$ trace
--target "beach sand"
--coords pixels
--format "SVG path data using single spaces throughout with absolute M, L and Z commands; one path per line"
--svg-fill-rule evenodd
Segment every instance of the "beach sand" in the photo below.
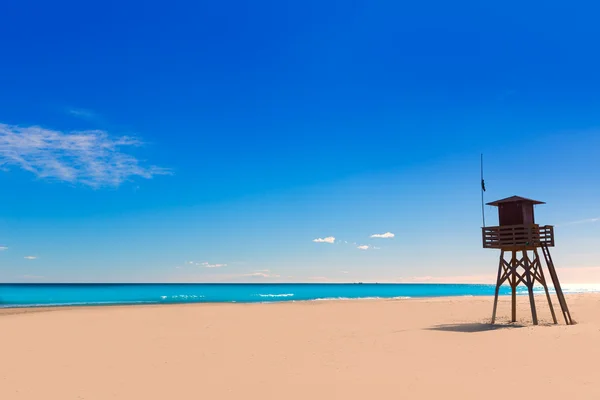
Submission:
M 322 301 L 268 304 L 199 304 L 152 306 L 123 306 L 28 310 L 1 310 L 0 315 L 0 399 L 9 400 L 208 399 L 470 399 L 543 398 L 600 399 L 600 294 L 567 295 L 567 300 L 576 325 L 566 327 L 556 303 L 560 326 L 549 325 L 550 315 L 544 297 L 536 296 L 541 326 L 532 326 L 527 295 L 518 297 L 518 325 L 507 325 L 510 310 L 509 297 L 502 297 L 499 306 L 499 325 L 493 328 L 489 324 L 493 299 L 486 297 L 389 300 Z

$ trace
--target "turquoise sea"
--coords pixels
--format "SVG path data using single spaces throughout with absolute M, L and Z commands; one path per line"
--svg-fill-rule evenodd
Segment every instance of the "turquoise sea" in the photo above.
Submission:
M 494 294 L 495 285 L 467 284 L 0 284 L 0 308 L 17 307 L 122 304 L 146 304 L 228 302 L 246 303 L 267 302 L 324 300 L 329 299 L 404 298 L 438 297 L 445 296 L 489 296 Z M 583 285 L 573 286 L 564 285 L 563 289 L 566 293 L 600 291 L 600 287 Z M 510 288 L 505 286 L 501 288 L 501 295 L 510 294 Z M 518 294 L 526 293 L 526 287 L 518 287 Z M 541 292 L 542 288 L 535 288 L 536 292 Z

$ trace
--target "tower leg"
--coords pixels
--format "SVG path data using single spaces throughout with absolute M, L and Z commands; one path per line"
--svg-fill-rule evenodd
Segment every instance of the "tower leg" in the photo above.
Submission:
M 557 295 L 566 324 L 569 325 L 573 324 L 567 305 L 566 300 L 562 291 L 560 284 L 549 250 L 547 246 L 543 245 L 541 248 L 544 255 L 547 266 Z
M 494 300 L 492 317 L 491 324 L 494 324 L 496 316 L 497 306 L 499 291 L 502 282 L 501 278 L 502 276 L 504 257 L 504 250 L 501 250 L 500 258 L 499 263 L 498 269 L 497 280 L 495 291 L 495 296 Z
M 544 274 L 540 256 L 536 248 L 532 248 L 532 259 L 529 258 L 529 250 L 522 248 L 518 250 L 506 250 L 512 253 L 509 260 L 505 260 L 505 250 L 501 250 L 494 298 L 492 318 L 491 323 L 494 324 L 496 319 L 498 300 L 500 288 L 507 279 L 511 287 L 511 321 L 516 322 L 517 289 L 518 285 L 522 283 L 527 286 L 532 316 L 533 324 L 538 326 L 538 319 L 534 293 L 534 286 L 537 281 L 543 286 L 554 323 L 557 324 L 557 320 L 546 280 Z M 541 246 L 559 301 L 567 325 L 573 324 L 551 257 L 547 246 Z
M 516 275 L 513 273 L 511 276 L 510 280 L 512 293 L 511 297 L 512 299 L 511 322 L 516 322 L 516 290 L 517 284 L 516 279 Z
M 523 260 L 523 266 L 525 270 L 527 284 L 530 302 L 533 322 L 534 325 L 538 325 L 538 322 L 536 309 L 533 291 L 534 277 L 531 270 L 531 266 L 528 259 L 527 250 L 522 250 L 523 257 L 522 262 Z
M 534 258 L 533 262 L 534 268 L 534 275 L 540 283 L 544 288 L 546 296 L 554 324 L 557 324 L 557 320 L 556 317 L 551 298 L 549 293 L 542 266 L 539 257 L 538 250 L 534 248 Z
M 516 308 L 517 304 L 516 289 L 518 285 L 517 277 L 517 273 L 518 262 L 516 254 L 516 251 L 512 250 L 512 256 L 511 261 L 509 267 L 510 267 L 511 291 L 511 316 L 512 322 L 516 322 Z

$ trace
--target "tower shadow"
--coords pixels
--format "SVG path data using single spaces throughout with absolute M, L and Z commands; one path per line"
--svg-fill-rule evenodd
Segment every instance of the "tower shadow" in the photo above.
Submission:
M 522 328 L 526 325 L 516 324 L 502 324 L 480 323 L 460 323 L 458 324 L 446 324 L 438 325 L 431 327 L 425 329 L 427 330 L 452 332 L 473 333 L 491 331 L 505 329 L 513 329 Z

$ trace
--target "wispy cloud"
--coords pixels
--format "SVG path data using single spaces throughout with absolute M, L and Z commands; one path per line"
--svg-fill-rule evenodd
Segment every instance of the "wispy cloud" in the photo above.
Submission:
M 8 250 L 8 247 L 6 246 L 0 246 L 0 251 L 4 251 Z
M 30 260 L 34 260 L 37 259 L 37 256 L 25 256 L 24 259 Z
M 204 263 L 202 266 L 206 268 L 219 268 L 227 266 L 227 264 L 214 264 Z
M 211 272 L 195 272 L 189 269 L 187 271 L 178 273 L 166 278 L 162 281 L 179 282 L 185 281 L 188 282 L 196 282 L 200 281 L 207 282 L 234 283 L 232 282 L 255 282 L 259 280 L 267 280 L 270 282 L 282 282 L 286 280 L 286 278 L 279 274 L 270 272 L 263 272 L 266 270 L 257 270 L 240 273 L 231 273 L 223 272 L 226 270 L 208 270 Z
M 335 241 L 335 237 L 331 236 L 329 237 L 321 238 L 317 238 L 313 240 L 313 242 L 320 243 L 326 243 L 333 244 Z
M 373 238 L 394 238 L 395 236 L 395 234 L 390 232 L 385 232 L 387 233 L 379 234 L 374 234 L 369 237 Z
M 558 225 L 556 226 L 563 226 L 579 224 L 592 223 L 599 222 L 600 220 L 600 218 L 588 218 L 590 219 L 586 219 L 568 222 Z
M 67 108 L 67 113 L 74 116 L 85 119 L 92 119 L 97 117 L 97 114 L 91 110 L 79 108 Z
M 246 276 L 254 278 L 278 278 L 281 276 L 277 274 L 271 274 L 263 272 L 257 272 L 259 271 L 245 275 Z
M 492 273 L 487 275 L 479 275 L 457 276 L 419 276 L 391 279 L 387 279 L 378 280 L 379 282 L 414 283 L 474 283 L 472 284 L 480 283 L 495 283 L 495 277 Z
M 370 245 L 357 245 L 357 249 L 364 250 L 378 250 L 381 248 L 379 247 L 378 247 Z
M 348 274 L 350 272 L 348 271 L 339 271 L 344 274 Z
M 329 281 L 329 278 L 322 276 L 311 276 L 313 277 L 308 277 L 308 280 L 313 281 L 317 281 L 322 282 Z
M 137 158 L 122 151 L 122 148 L 143 145 L 139 140 L 129 137 L 111 137 L 107 132 L 95 130 L 68 132 L 57 131 L 35 126 L 24 127 L 0 124 L 0 167 L 16 166 L 32 173 L 41 178 L 49 178 L 72 183 L 79 183 L 93 187 L 110 186 L 117 186 L 132 177 L 136 176 L 149 179 L 156 175 L 170 174 L 169 170 L 154 166 L 143 167 Z
M 42 276 L 36 275 L 31 275 L 27 274 L 20 277 L 23 279 L 43 279 L 46 277 Z
M 218 263 L 212 264 L 208 262 L 200 262 L 188 261 L 187 264 L 192 265 L 198 266 L 206 268 L 219 268 L 227 266 L 227 264 L 222 263 Z

